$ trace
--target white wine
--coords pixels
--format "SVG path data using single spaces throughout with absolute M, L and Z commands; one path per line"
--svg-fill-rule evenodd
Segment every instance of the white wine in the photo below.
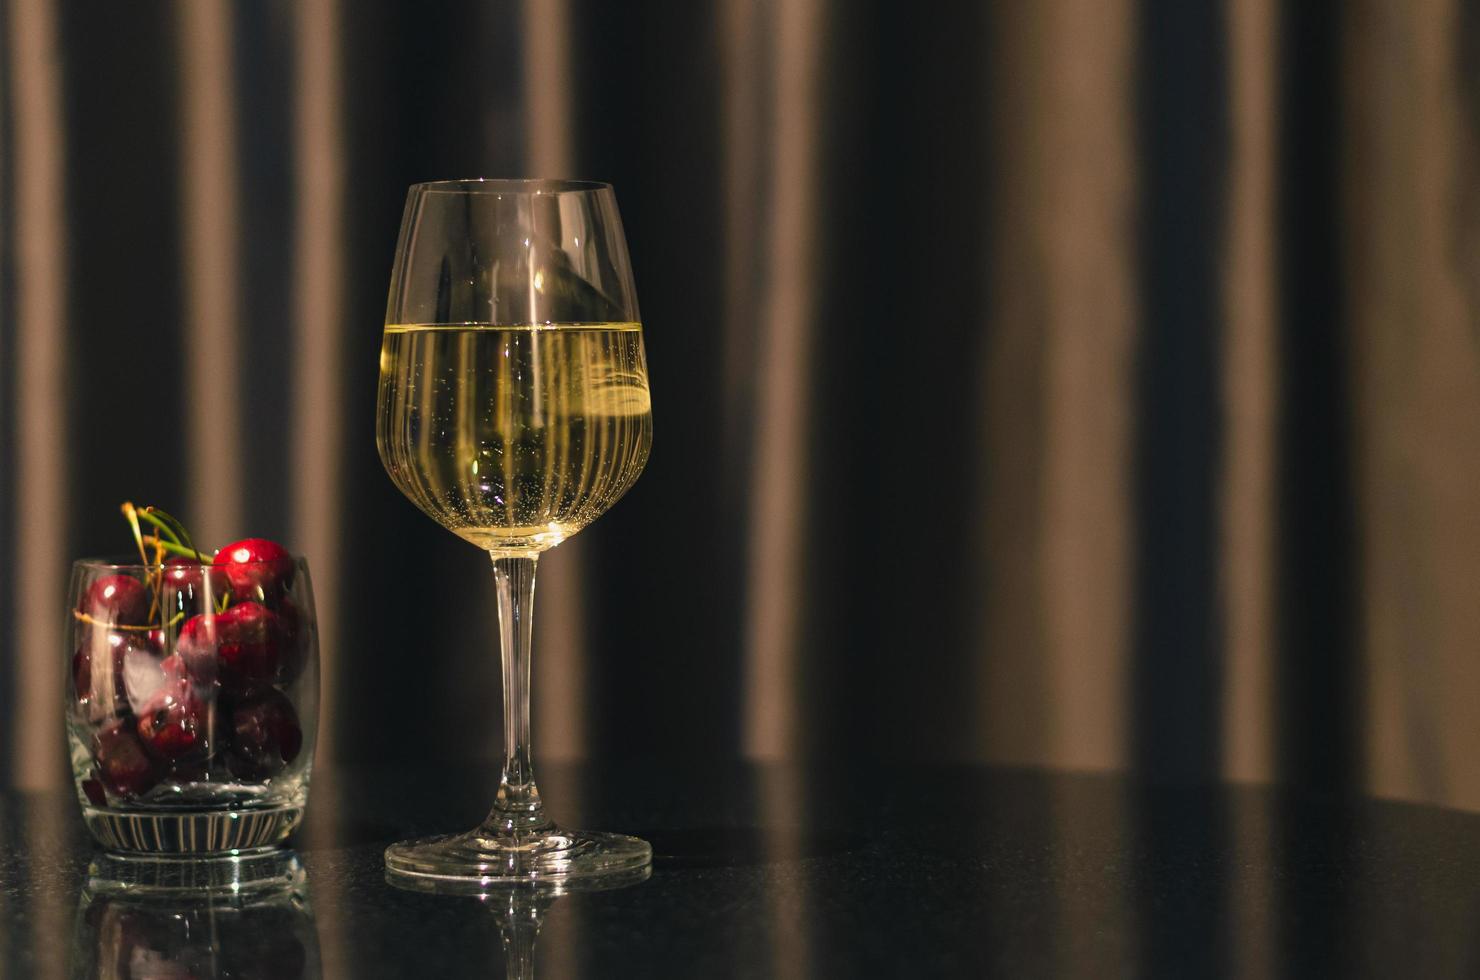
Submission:
M 648 457 L 651 441 L 651 410 L 641 327 L 636 322 L 513 326 L 467 325 L 386 325 L 381 355 L 377 443 L 382 460 L 395 485 L 424 512 L 457 535 L 497 556 L 536 553 L 555 546 L 603 513 L 634 484 Z

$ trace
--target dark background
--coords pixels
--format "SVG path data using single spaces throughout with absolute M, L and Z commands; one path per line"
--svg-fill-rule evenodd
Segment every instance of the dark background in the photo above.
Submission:
M 542 562 L 536 657 L 536 754 L 878 758 L 907 763 L 966 760 L 1318 783 L 1477 807 L 1480 529 L 1473 494 L 1480 470 L 1480 3 L 1073 1 L 927 5 L 817 0 L 93 4 L 2 0 L 0 30 L 0 777 L 32 786 L 59 783 L 60 618 L 70 558 L 127 552 L 122 499 L 180 512 L 204 539 L 273 536 L 308 554 L 318 589 L 328 694 L 321 762 L 486 758 L 499 752 L 492 588 L 485 558 L 423 518 L 384 477 L 373 446 L 375 372 L 387 281 L 406 185 L 428 178 L 525 175 L 598 177 L 616 185 L 642 300 L 657 433 L 646 474 L 612 513 Z

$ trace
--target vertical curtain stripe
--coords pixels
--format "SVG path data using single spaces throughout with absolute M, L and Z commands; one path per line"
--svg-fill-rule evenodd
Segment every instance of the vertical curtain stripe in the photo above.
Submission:
M 533 177 L 581 177 L 573 171 L 572 126 L 571 31 L 570 0 L 523 0 L 523 81 L 526 101 L 527 159 Z
M 541 562 L 538 587 L 539 609 L 534 619 L 536 635 L 532 665 L 534 746 L 543 759 L 575 759 L 585 755 L 587 706 L 586 611 L 583 599 L 582 571 L 590 538 L 584 534 L 565 542 Z M 573 80 L 571 76 L 570 0 L 523 0 L 523 73 L 526 166 L 533 177 L 576 177 L 573 152 Z M 575 907 L 564 916 L 551 916 L 544 931 L 546 970 L 555 976 L 579 974 L 579 942 L 583 913 Z M 559 769 L 540 777 L 547 797 L 568 813 L 582 812 L 582 781 L 568 778 L 571 770 Z
M 1276 645 L 1271 569 L 1274 559 L 1274 495 L 1277 405 L 1277 302 L 1274 259 L 1278 22 L 1274 0 L 1246 0 L 1228 4 L 1230 159 L 1227 241 L 1223 258 L 1225 436 L 1221 486 L 1222 611 L 1226 629 L 1225 700 L 1222 730 L 1222 774 L 1237 780 L 1267 779 L 1274 768 L 1274 680 L 1269 661 Z M 1229 978 L 1254 980 L 1278 974 L 1277 891 L 1268 876 L 1244 875 L 1229 890 Z M 1276 856 L 1270 809 L 1250 807 L 1241 811 L 1236 841 L 1240 867 L 1267 867 Z
M 1480 457 L 1480 350 L 1466 293 L 1479 272 L 1458 247 L 1469 216 L 1463 206 L 1468 188 L 1480 181 L 1480 165 L 1465 156 L 1465 87 L 1474 85 L 1473 66 L 1460 61 L 1458 6 L 1449 0 L 1418 5 L 1356 4 L 1342 83 L 1345 88 L 1372 87 L 1385 97 L 1350 102 L 1346 155 L 1353 163 L 1342 203 L 1355 232 L 1347 239 L 1349 274 L 1344 282 L 1351 320 L 1359 454 L 1355 458 L 1362 577 L 1366 716 L 1371 720 L 1364 733 L 1369 788 L 1385 795 L 1449 800 L 1468 807 L 1480 807 L 1480 772 L 1473 764 L 1473 747 L 1480 739 L 1480 713 L 1474 712 L 1472 693 L 1480 682 L 1474 651 L 1480 647 L 1480 608 L 1474 587 L 1480 572 L 1480 512 L 1477 507 L 1472 462 Z
M 65 253 L 66 218 L 63 110 L 56 13 L 50 0 L 14 0 L 9 4 L 15 145 L 14 149 L 16 308 L 15 354 L 17 367 L 15 566 L 26 573 L 8 577 L 15 590 L 14 673 L 17 698 L 7 726 L 0 727 L 12 752 L 14 780 L 21 788 L 38 789 L 56 786 L 64 768 L 57 711 L 62 702 L 61 669 L 67 559 L 66 465 L 67 403 L 63 382 L 68 330 Z
M 1272 0 L 1248 0 L 1228 5 L 1230 50 L 1231 148 L 1228 239 L 1223 260 L 1225 278 L 1223 302 L 1228 329 L 1224 331 L 1225 448 L 1222 485 L 1223 614 L 1226 625 L 1226 707 L 1223 713 L 1224 772 L 1236 779 L 1258 779 L 1273 771 L 1273 683 L 1268 660 L 1275 641 L 1270 572 L 1273 559 L 1274 426 L 1277 417 L 1274 254 L 1275 79 L 1277 48 L 1277 25 Z
M 182 340 L 186 370 L 187 519 L 202 539 L 219 546 L 243 534 L 243 475 L 238 446 L 240 431 L 239 323 L 238 180 L 230 6 L 220 0 L 179 0 L 176 8 L 179 21 L 180 96 L 182 109 L 183 247 L 186 314 Z
M 340 584 L 347 579 L 341 568 L 343 486 L 343 375 L 359 375 L 345 351 L 344 212 L 345 149 L 340 12 L 337 0 L 304 0 L 296 6 L 293 43 L 296 83 L 293 93 L 295 203 L 293 233 L 292 411 L 291 542 L 310 561 L 320 641 L 320 696 L 317 762 L 332 765 L 336 745 L 338 666 L 346 660 L 340 657 Z M 348 963 L 349 941 L 340 879 L 332 875 L 313 882 L 321 950 L 325 963 Z M 325 828 L 324 839 L 310 840 L 310 846 L 331 847 L 333 832 L 346 826 L 339 781 L 314 788 L 315 804 L 329 811 L 315 826 Z
M 760 221 L 756 204 L 761 195 L 762 152 L 769 142 L 762 138 L 762 97 L 759 28 L 761 6 L 749 0 L 726 0 L 718 18 L 723 90 L 723 211 L 725 248 L 724 271 L 723 413 L 725 462 L 732 469 L 724 474 L 723 485 L 734 486 L 746 460 L 746 448 L 752 435 L 747 429 L 751 420 L 748 384 L 754 367 L 753 355 L 759 313 L 757 304 Z
M 992 213 L 982 219 L 991 236 L 988 265 L 983 271 L 986 302 L 980 332 L 980 397 L 977 426 L 979 445 L 975 476 L 981 506 L 976 542 L 976 575 L 982 596 L 974 627 L 974 686 L 983 709 L 972 712 L 972 759 L 1024 763 L 1049 758 L 1057 708 L 1045 658 L 1047 599 L 1042 571 L 1044 405 L 1040 394 L 1046 351 L 1042 280 L 1053 274 L 1040 241 L 1047 168 L 1041 118 L 1063 111 L 1049 86 L 1053 76 L 1046 67 L 1050 40 L 1040 26 L 1043 8 L 1032 4 L 995 4 L 988 14 L 989 49 L 983 63 L 993 146 L 989 196 Z
M 1037 108 L 1042 160 L 1054 162 L 1042 173 L 1038 243 L 1047 266 L 1040 281 L 1047 363 L 1041 395 L 1045 421 L 1045 491 L 1042 535 L 1044 588 L 1053 612 L 1047 619 L 1047 664 L 1058 709 L 1051 756 L 1070 766 L 1104 768 L 1124 763 L 1128 741 L 1127 696 L 1114 696 L 1128 677 L 1134 523 L 1130 491 L 1131 440 L 1137 303 L 1133 252 L 1122 244 L 1134 240 L 1133 5 L 1127 0 L 1075 0 L 1072 10 L 1045 11 L 1039 27 L 1048 38 L 1042 71 L 1047 101 Z
M 341 378 L 345 375 L 343 270 L 344 144 L 340 68 L 338 4 L 333 0 L 307 0 L 297 6 L 295 132 L 296 213 L 294 231 L 293 456 L 293 542 L 310 560 L 320 632 L 321 696 L 318 755 L 331 760 L 334 751 L 339 627 L 339 584 L 345 578 L 340 567 L 342 484 L 343 395 Z
M 0 562 L 14 562 L 17 557 L 12 529 L 18 525 L 18 515 L 14 507 L 15 491 L 8 474 L 14 470 L 13 449 L 15 386 L 20 381 L 14 365 L 13 344 L 18 331 L 15 319 L 14 293 L 12 289 L 0 293 Z M 12 267 L 11 255 L 14 218 L 11 206 L 15 198 L 9 170 L 13 139 L 7 139 L 0 134 L 0 276 L 5 276 Z M 9 9 L 5 8 L 0 14 L 4 18 L 0 49 L 6 53 L 0 64 L 0 128 L 10 115 L 9 98 L 14 89 L 12 74 L 14 62 L 5 46 L 11 37 Z M 18 657 L 0 655 L 0 719 L 14 717 Z M 12 608 L 14 596 L 7 580 L 0 576 L 0 649 L 15 650 L 17 637 Z M 13 734 L 8 724 L 0 720 L 0 782 L 11 783 Z M 4 932 L 0 929 L 0 963 L 5 952 Z M 0 918 L 5 914 L 4 901 L 0 897 Z
M 540 608 L 535 620 L 537 634 L 533 665 L 536 674 L 533 689 L 534 746 L 543 758 L 576 759 L 586 752 L 586 613 L 583 602 L 582 573 L 589 537 L 581 536 L 565 542 L 541 563 L 538 589 Z M 569 0 L 523 0 L 523 52 L 527 165 L 533 177 L 581 177 L 573 170 L 571 49 Z
M 1270 653 L 1270 668 L 1275 677 L 1279 778 L 1355 789 L 1359 769 L 1361 613 L 1358 524 L 1353 462 L 1359 453 L 1353 409 L 1349 307 L 1342 287 L 1347 228 L 1341 214 L 1340 191 L 1353 172 L 1343 145 L 1347 106 L 1340 82 L 1344 42 L 1352 24 L 1353 7 L 1335 0 L 1309 0 L 1278 4 L 1280 107 L 1276 120 L 1277 293 L 1280 316 L 1276 365 L 1280 395 L 1278 403 L 1275 559 L 1271 566 L 1278 647 Z M 1383 100 L 1393 97 L 1378 84 L 1373 93 Z
M 776 50 L 772 112 L 774 126 L 767 222 L 769 232 L 766 294 L 760 331 L 752 509 L 750 514 L 751 550 L 748 567 L 742 746 L 745 755 L 755 758 L 781 758 L 799 747 L 796 665 L 807 471 L 806 449 L 812 325 L 818 226 L 816 164 L 819 127 L 818 52 L 824 50 L 822 0 L 795 0 L 777 6 L 775 26 Z
M 1455 411 L 1456 405 L 1480 402 L 1480 339 L 1467 306 L 1480 266 L 1463 261 L 1459 246 L 1467 218 L 1462 207 L 1468 189 L 1480 184 L 1480 164 L 1464 156 L 1462 97 L 1465 89 L 1480 90 L 1473 64 L 1463 59 L 1456 43 L 1460 28 L 1458 0 L 1437 0 L 1411 8 L 1416 96 L 1421 127 L 1414 137 L 1416 254 L 1421 256 L 1414 279 L 1424 307 L 1417 321 L 1432 327 L 1418 347 L 1411 435 L 1428 430 L 1410 482 L 1424 498 L 1411 519 L 1417 530 L 1411 537 L 1430 546 L 1422 564 L 1432 607 L 1431 672 L 1408 674 L 1408 686 L 1364 684 L 1368 696 L 1402 694 L 1406 728 L 1421 717 L 1433 730 L 1427 754 L 1404 759 L 1403 771 L 1426 778 L 1421 784 L 1401 786 L 1400 792 L 1430 799 L 1457 799 L 1463 806 L 1480 807 L 1480 771 L 1473 764 L 1472 746 L 1480 743 L 1480 721 L 1466 692 L 1480 685 L 1480 669 L 1473 652 L 1480 648 L 1480 606 L 1473 585 L 1480 577 L 1480 507 L 1465 461 L 1480 459 L 1480 413 Z M 1381 785 L 1390 768 L 1378 765 L 1374 749 L 1366 751 L 1379 793 L 1394 791 Z M 1424 662 L 1410 649 L 1397 659 L 1404 667 Z M 1384 541 L 1374 528 L 1364 540 Z M 1431 426 L 1440 417 L 1451 423 L 1441 428 Z M 1384 447 L 1400 452 L 1405 440 Z M 1375 488 L 1368 487 L 1362 498 L 1374 499 Z M 1408 633 L 1410 643 L 1422 633 L 1415 628 Z M 1381 421 L 1399 421 L 1400 413 Z M 1365 569 L 1377 572 L 1376 560 Z

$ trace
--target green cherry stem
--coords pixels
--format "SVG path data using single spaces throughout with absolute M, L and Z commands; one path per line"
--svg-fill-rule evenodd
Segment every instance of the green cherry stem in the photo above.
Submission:
M 163 534 L 168 542 L 184 547 L 184 543 L 174 529 L 154 513 L 151 507 L 136 511 L 137 517 L 151 524 Z
M 142 540 L 158 547 L 171 554 L 195 559 L 204 564 L 205 560 L 198 550 L 185 547 L 184 545 L 154 536 L 145 536 Z
M 144 549 L 144 541 L 138 519 L 138 512 L 132 503 L 126 501 L 121 506 L 121 510 L 129 524 L 140 555 L 141 561 L 146 565 L 150 564 Z
M 175 533 L 175 540 L 188 548 L 193 549 L 197 558 L 201 558 L 199 550 L 194 544 L 182 521 L 170 514 L 156 507 L 151 506 L 145 509 L 149 513 L 168 523 Z

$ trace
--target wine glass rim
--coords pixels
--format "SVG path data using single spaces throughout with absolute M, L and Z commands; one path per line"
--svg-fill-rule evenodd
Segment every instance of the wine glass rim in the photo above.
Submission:
M 471 178 L 434 180 L 416 183 L 410 186 L 410 191 L 418 193 L 517 194 L 533 195 L 600 192 L 613 190 L 609 182 L 584 179 L 551 178 Z
M 86 557 L 74 559 L 74 567 L 114 571 L 156 571 L 180 566 L 141 562 L 135 557 L 131 559 L 127 556 L 105 556 L 101 557 Z M 232 562 L 233 567 L 246 567 L 261 566 L 265 569 L 276 566 L 283 561 L 288 561 L 300 566 L 306 564 L 306 559 L 302 556 L 290 553 L 286 558 L 264 559 L 242 562 Z M 209 550 L 200 551 L 203 561 L 199 564 L 207 566 L 213 565 L 214 552 Z

